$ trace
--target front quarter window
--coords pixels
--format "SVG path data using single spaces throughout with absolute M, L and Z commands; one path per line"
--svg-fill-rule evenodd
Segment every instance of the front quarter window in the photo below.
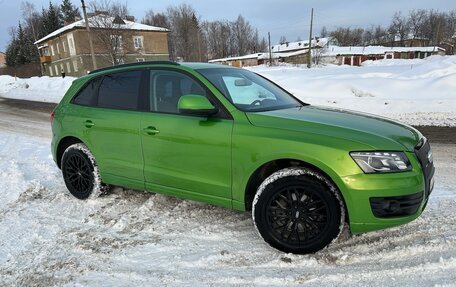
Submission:
M 243 111 L 249 112 L 273 110 L 289 108 L 298 106 L 302 106 L 302 103 L 278 86 L 270 81 L 252 72 L 243 69 L 225 68 L 210 68 L 197 70 L 206 78 L 232 103 L 239 109 Z

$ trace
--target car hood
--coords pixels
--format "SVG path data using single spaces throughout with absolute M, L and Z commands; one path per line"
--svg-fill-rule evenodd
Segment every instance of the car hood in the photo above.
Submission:
M 377 150 L 404 150 L 413 151 L 422 136 L 417 130 L 412 127 L 394 121 L 390 119 L 363 113 L 340 109 L 325 107 L 321 107 L 308 105 L 308 106 L 261 112 L 251 112 L 245 113 L 250 121 L 255 126 L 282 129 L 321 135 L 359 143 L 361 148 L 368 147 Z

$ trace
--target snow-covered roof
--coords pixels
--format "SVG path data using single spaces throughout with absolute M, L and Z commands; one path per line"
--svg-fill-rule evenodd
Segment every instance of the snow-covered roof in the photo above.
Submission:
M 283 44 L 275 45 L 271 46 L 271 51 L 275 53 L 280 52 L 286 52 L 305 49 L 308 49 L 309 43 L 309 41 L 303 40 L 305 41 L 289 42 Z M 330 38 L 319 38 L 317 39 L 313 39 L 312 42 L 312 47 L 320 46 L 321 47 L 325 46 L 328 42 Z
M 422 47 L 396 47 L 374 46 L 337 46 L 329 45 L 326 51 L 321 55 L 326 56 L 351 55 L 383 55 L 387 53 L 400 52 L 431 52 L 444 51 L 446 50 L 438 46 Z M 260 60 L 269 59 L 269 53 L 256 53 L 252 54 L 240 56 L 209 60 L 209 63 L 232 61 L 250 59 L 258 59 Z M 305 54 L 308 52 L 308 48 L 304 49 L 287 51 L 276 52 L 272 51 L 272 59 L 285 58 Z
M 338 46 L 329 46 L 327 50 L 324 54 L 326 56 L 349 55 L 366 55 L 383 54 L 391 52 L 428 52 L 445 51 L 445 49 L 436 46 L 424 47 L 396 47 L 374 46 L 351 46 L 353 47 L 347 46 L 342 47 Z
M 132 30 L 149 31 L 160 31 L 165 32 L 170 31 L 165 28 L 147 25 L 127 20 L 122 20 L 126 23 L 119 26 L 120 29 Z M 104 26 L 108 27 L 112 27 L 117 24 L 113 24 L 115 17 L 108 16 L 101 14 L 94 16 L 88 18 L 90 28 L 101 28 Z M 52 38 L 72 29 L 81 27 L 86 28 L 84 19 L 75 22 L 71 24 L 65 26 L 59 29 L 36 41 L 34 44 L 38 44 L 44 41 Z M 101 22 L 104 25 L 100 25 Z
M 210 63 L 219 62 L 232 61 L 250 59 L 258 59 L 263 53 L 253 53 L 255 54 L 251 54 L 240 56 L 229 57 L 217 59 L 213 59 L 208 61 Z

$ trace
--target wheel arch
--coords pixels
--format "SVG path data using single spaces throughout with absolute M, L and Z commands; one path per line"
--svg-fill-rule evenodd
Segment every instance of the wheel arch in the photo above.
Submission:
M 74 144 L 78 143 L 82 143 L 86 144 L 83 141 L 76 137 L 72 136 L 66 136 L 60 140 L 57 146 L 56 153 L 56 163 L 59 168 L 61 168 L 61 162 L 63 154 L 68 147 Z
M 329 174 L 320 168 L 312 164 L 305 161 L 289 158 L 282 158 L 269 161 L 265 163 L 260 166 L 252 173 L 247 182 L 244 193 L 244 198 L 245 210 L 249 211 L 252 209 L 252 205 L 256 192 L 258 188 L 265 179 L 275 172 L 282 169 L 292 167 L 300 167 L 309 169 L 314 171 L 318 173 L 327 179 L 337 190 L 342 201 L 343 206 L 345 210 L 346 217 L 345 218 L 348 223 L 348 218 L 347 205 L 345 201 L 344 197 L 340 188 Z

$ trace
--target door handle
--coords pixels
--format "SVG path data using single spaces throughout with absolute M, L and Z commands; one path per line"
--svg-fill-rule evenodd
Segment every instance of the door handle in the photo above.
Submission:
M 155 128 L 156 127 L 150 126 L 146 128 L 144 128 L 144 132 L 149 135 L 155 135 L 159 133 L 160 131 Z
M 86 120 L 84 123 L 85 127 L 90 128 L 94 126 L 95 124 L 90 120 Z

